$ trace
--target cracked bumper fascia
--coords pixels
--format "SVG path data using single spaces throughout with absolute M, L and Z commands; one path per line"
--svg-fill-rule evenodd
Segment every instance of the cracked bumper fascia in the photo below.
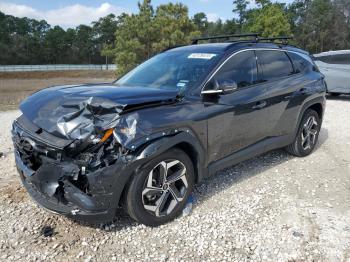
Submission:
M 115 164 L 87 174 L 87 178 L 91 187 L 90 194 L 86 194 L 67 179 L 62 179 L 64 191 L 64 196 L 67 202 L 63 203 L 59 201 L 54 197 L 48 194 L 43 192 L 42 188 L 46 182 L 45 177 L 52 181 L 52 174 L 48 172 L 40 173 L 42 171 L 33 171 L 25 165 L 20 157 L 18 152 L 15 152 L 15 157 L 17 169 L 20 175 L 22 183 L 32 198 L 41 206 L 55 213 L 57 213 L 81 220 L 97 222 L 102 221 L 107 221 L 113 218 L 118 207 L 119 199 L 130 172 L 133 167 L 121 161 Z M 58 164 L 55 168 L 61 168 Z M 45 190 L 49 192 L 50 190 Z
M 114 164 L 104 168 L 98 169 L 97 171 L 86 174 L 88 181 L 91 186 L 89 196 L 83 192 L 68 180 L 62 180 L 65 191 L 65 197 L 69 203 L 64 204 L 60 202 L 55 198 L 49 196 L 38 189 L 38 185 L 46 182 L 42 179 L 46 177 L 51 177 L 51 173 L 48 172 L 44 174 L 38 175 L 38 171 L 33 171 L 25 165 L 20 157 L 18 152 L 15 152 L 15 157 L 17 169 L 20 175 L 22 183 L 27 190 L 30 196 L 42 207 L 52 212 L 64 215 L 81 221 L 92 222 L 101 222 L 110 221 L 114 218 L 119 206 L 120 200 L 124 189 L 130 177 L 149 162 L 150 158 L 159 153 L 153 152 L 145 153 L 142 151 L 137 154 L 123 157 Z

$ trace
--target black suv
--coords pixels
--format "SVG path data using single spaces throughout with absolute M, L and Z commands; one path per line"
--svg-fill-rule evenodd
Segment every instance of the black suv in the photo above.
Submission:
M 295 156 L 306 156 L 312 152 L 318 139 L 325 107 L 325 96 L 326 86 L 323 75 L 319 71 L 307 52 L 284 43 L 276 43 L 275 39 L 262 39 L 253 34 L 253 39 L 230 41 L 229 35 L 226 42 L 198 44 L 199 38 L 191 45 L 166 50 L 143 63 L 114 83 L 75 85 L 50 87 L 33 94 L 21 103 L 20 108 L 23 114 L 14 121 L 12 130 L 16 162 L 21 179 L 29 194 L 42 206 L 52 211 L 69 217 L 92 222 L 113 220 L 119 207 L 124 207 L 130 216 L 141 223 L 152 226 L 162 225 L 182 213 L 195 184 L 219 170 L 268 151 L 284 147 Z

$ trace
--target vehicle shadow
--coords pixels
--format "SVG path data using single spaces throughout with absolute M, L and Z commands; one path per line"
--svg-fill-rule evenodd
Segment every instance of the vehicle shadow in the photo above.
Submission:
M 202 204 L 208 199 L 224 190 L 242 182 L 245 180 L 260 174 L 268 170 L 275 169 L 282 163 L 295 158 L 282 149 L 277 149 L 245 161 L 231 167 L 219 171 L 214 175 L 206 179 L 195 187 L 194 192 L 194 196 L 195 202 L 193 208 L 195 209 Z M 89 224 L 78 222 L 77 223 L 82 225 L 101 229 L 110 232 L 120 231 L 129 227 L 140 225 L 132 219 L 121 209 L 117 211 L 117 215 L 113 222 L 106 224 Z M 326 128 L 322 128 L 317 145 L 315 148 L 316 152 L 325 143 L 328 138 L 328 131 Z
M 234 166 L 221 170 L 211 177 L 207 179 L 202 183 L 196 187 L 197 198 L 200 205 L 205 200 L 226 189 L 231 187 L 235 184 L 239 184 L 245 180 L 260 174 L 266 171 L 276 169 L 279 165 L 296 157 L 289 154 L 283 149 L 278 149 L 266 153 L 256 157 L 242 162 Z M 319 150 L 328 138 L 328 131 L 326 128 L 322 128 L 319 137 L 318 142 L 314 150 L 316 151 Z

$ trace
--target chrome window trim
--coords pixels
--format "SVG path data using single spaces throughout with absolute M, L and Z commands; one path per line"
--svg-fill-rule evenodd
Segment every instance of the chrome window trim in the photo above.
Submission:
M 250 49 L 246 49 L 240 50 L 232 54 L 226 59 L 221 64 L 212 74 L 208 80 L 206 81 L 202 87 L 201 91 L 201 95 L 204 94 L 203 91 L 204 87 L 208 84 L 217 73 L 231 58 L 240 53 L 248 51 L 276 51 L 288 53 L 293 53 L 298 55 L 305 59 L 304 56 L 307 56 L 304 54 L 300 54 L 299 52 L 288 50 L 279 49 L 267 48 L 252 48 Z M 206 90 L 204 91 L 214 90 L 216 89 L 208 89 L 210 90 Z M 257 59 L 257 57 L 255 54 L 255 58 Z M 293 64 L 292 65 L 293 67 Z
M 208 89 L 210 90 L 205 90 L 203 91 L 202 89 L 201 94 L 216 94 L 223 93 L 223 90 L 222 90 Z

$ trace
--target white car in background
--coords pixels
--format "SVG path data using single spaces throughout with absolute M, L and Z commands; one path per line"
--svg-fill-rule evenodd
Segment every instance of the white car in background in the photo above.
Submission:
M 319 68 L 321 72 L 325 75 L 325 79 L 327 84 L 327 92 L 332 95 L 350 94 L 350 50 L 342 50 L 338 51 L 330 51 L 317 54 L 313 55 L 315 62 Z

